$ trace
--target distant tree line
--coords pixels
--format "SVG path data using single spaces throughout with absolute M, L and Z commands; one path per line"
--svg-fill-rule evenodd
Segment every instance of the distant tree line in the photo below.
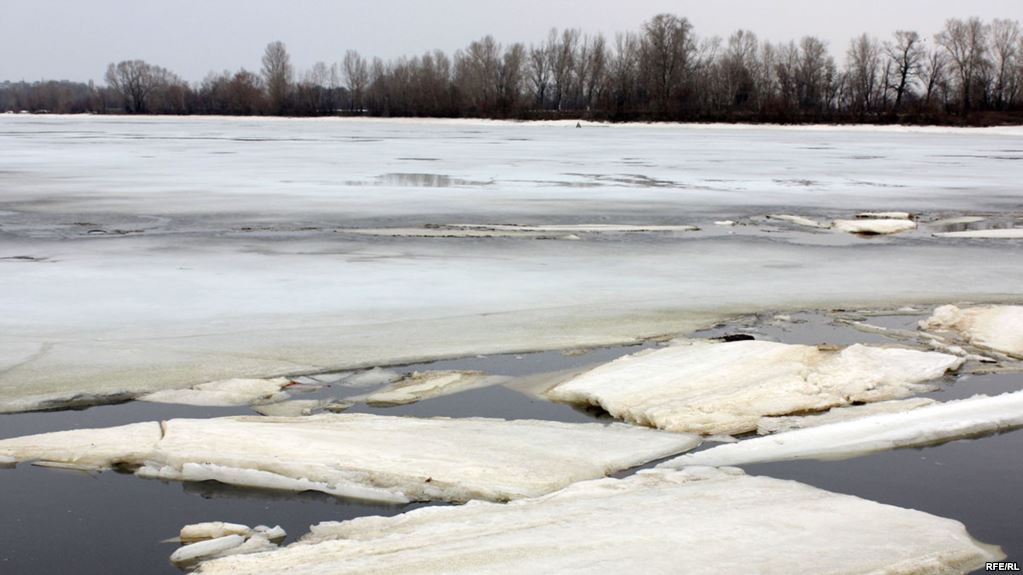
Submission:
M 813 36 L 778 44 L 762 41 L 752 32 L 741 29 L 727 38 L 699 38 L 687 18 L 662 13 L 645 22 L 638 31 L 615 35 L 613 40 L 574 29 L 552 30 L 540 44 L 501 44 L 489 35 L 450 55 L 438 50 L 387 61 L 348 51 L 338 63 L 316 63 L 312 68 L 296 75 L 285 44 L 272 41 L 264 51 L 261 70 L 212 73 L 193 86 L 166 69 L 137 59 L 112 64 L 107 68 L 105 86 L 68 82 L 0 83 L 0 110 L 71 113 L 275 115 L 305 116 L 338 115 L 518 118 L 587 118 L 613 120 L 747 121 L 790 122 L 950 122 L 1019 121 L 1023 116 L 1023 35 L 1018 21 L 999 19 L 986 23 L 977 18 L 949 20 L 930 40 L 913 31 L 898 31 L 885 41 L 864 34 L 850 41 L 841 67 L 830 53 L 827 43 Z

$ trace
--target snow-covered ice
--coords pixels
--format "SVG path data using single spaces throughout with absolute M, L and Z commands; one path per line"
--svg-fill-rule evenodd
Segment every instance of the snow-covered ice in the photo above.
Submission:
M 624 479 L 606 479 L 577 483 L 550 495 L 505 504 L 475 503 L 459 507 L 434 507 L 415 510 L 393 517 L 364 517 L 341 523 L 319 523 L 304 540 L 269 553 L 213 560 L 199 565 L 200 575 L 287 573 L 293 575 L 334 575 L 363 573 L 448 574 L 594 573 L 703 574 L 758 572 L 762 575 L 876 573 L 905 575 L 929 573 L 966 573 L 1002 556 L 999 549 L 977 543 L 957 521 L 817 489 L 797 482 L 743 475 L 740 470 L 700 468 L 681 471 L 649 470 Z
M 953 305 L 946 305 L 936 309 L 931 317 L 920 324 L 921 329 L 932 331 L 954 331 L 973 345 L 1005 353 L 1023 359 L 1023 306 L 980 306 L 965 308 L 960 308 Z
M 519 420 L 384 417 L 366 414 L 325 414 L 299 418 L 239 417 L 202 420 L 179 419 L 96 430 L 77 430 L 0 440 L 0 455 L 27 461 L 70 463 L 100 468 L 116 466 L 141 467 L 137 473 L 146 477 L 191 481 L 213 480 L 243 486 L 300 491 L 313 490 L 346 497 L 397 503 L 433 499 L 456 501 L 479 499 L 500 501 L 545 494 L 580 480 L 596 478 L 691 449 L 700 441 L 691 435 L 666 433 L 620 424 L 580 424 Z
M 943 353 L 854 345 L 838 350 L 763 341 L 740 341 L 728 343 L 681 343 L 624 357 L 586 372 L 554 387 L 547 394 L 553 400 L 600 407 L 619 419 L 667 430 L 712 435 L 732 435 L 756 430 L 761 417 L 824 410 L 857 402 L 874 402 L 905 397 L 927 389 L 924 383 L 960 366 L 963 359 Z
M 272 403 L 285 400 L 289 396 L 283 389 L 293 383 L 286 378 L 274 378 L 272 379 L 234 379 L 200 384 L 190 388 L 162 390 L 141 396 L 139 400 L 148 402 L 193 405 L 198 406 L 235 406 Z
M 936 404 L 938 401 L 928 398 L 911 398 L 899 400 L 893 400 L 843 407 L 836 407 L 822 414 L 791 416 L 765 417 L 759 420 L 757 430 L 758 435 L 764 435 L 797 429 L 812 427 L 883 413 L 900 413 Z
M 1014 242 L 953 241 L 916 233 L 866 243 L 852 237 L 754 225 L 719 228 L 713 221 L 759 222 L 764 214 L 796 214 L 820 222 L 865 211 L 908 211 L 919 217 L 1006 213 L 1020 205 L 1018 169 L 997 157 L 1019 134 L 1018 129 L 967 130 L 818 127 L 627 125 L 574 130 L 574 124 L 336 119 L 77 117 L 0 116 L 0 411 L 43 409 L 128 399 L 145 393 L 235 378 L 262 378 L 344 371 L 454 357 L 634 343 L 645 337 L 686 333 L 740 313 L 831 307 L 1009 301 L 1023 297 Z M 353 230 L 520 224 L 560 236 L 573 226 L 700 227 L 684 233 L 571 232 L 585 241 L 521 241 L 505 238 L 425 238 L 364 236 Z M 948 153 L 969 153 L 970 162 L 949 162 Z M 855 158 L 866 148 L 879 157 L 866 162 Z
M 990 397 L 980 396 L 928 406 L 906 412 L 874 415 L 841 422 L 785 432 L 714 447 L 697 453 L 684 455 L 662 464 L 661 467 L 678 468 L 688 466 L 733 466 L 764 462 L 806 459 L 841 459 L 903 447 L 925 446 L 956 439 L 981 436 L 1023 427 L 1023 391 Z

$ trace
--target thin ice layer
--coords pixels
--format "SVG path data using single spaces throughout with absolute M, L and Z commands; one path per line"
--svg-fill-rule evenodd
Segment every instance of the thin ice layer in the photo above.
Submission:
M 728 466 L 767 462 L 806 459 L 841 459 L 902 447 L 924 446 L 962 438 L 981 436 L 1023 427 L 1023 391 L 991 397 L 979 395 L 968 399 L 947 402 L 902 413 L 875 415 L 849 421 L 796 430 L 719 446 L 697 453 L 681 456 L 663 464 L 663 467 L 679 468 L 687 466 Z
M 757 431 L 758 435 L 764 435 L 797 429 L 813 427 L 849 420 L 882 413 L 900 413 L 940 403 L 935 400 L 927 398 L 910 398 L 902 400 L 893 400 L 867 404 L 844 407 L 837 407 L 820 414 L 793 416 L 767 417 L 761 418 L 758 424 Z
M 201 575 L 246 574 L 331 575 L 381 573 L 426 574 L 617 573 L 678 574 L 758 573 L 762 575 L 880 573 L 891 575 L 926 573 L 966 573 L 1002 556 L 997 550 L 974 542 L 961 523 L 923 513 L 836 494 L 791 481 L 746 476 L 738 470 L 701 468 L 679 471 L 647 470 L 630 477 L 582 482 L 547 496 L 505 504 L 475 503 L 460 507 L 422 508 L 392 518 L 369 517 L 314 526 L 312 534 L 301 542 L 258 556 L 226 558 L 201 564 Z
M 520 420 L 385 417 L 367 414 L 325 414 L 300 418 L 240 417 L 200 420 L 175 419 L 160 424 L 140 424 L 100 430 L 69 431 L 0 441 L 0 455 L 57 462 L 87 462 L 97 467 L 146 464 L 139 472 L 157 478 L 199 481 L 212 480 L 238 485 L 302 491 L 315 490 L 338 495 L 400 503 L 410 500 L 507 500 L 546 494 L 574 482 L 594 478 L 688 450 L 700 442 L 690 435 L 670 434 L 623 425 L 581 424 Z
M 963 309 L 949 304 L 936 309 L 931 317 L 919 325 L 924 330 L 955 331 L 972 344 L 1023 358 L 1023 306 L 981 306 Z
M 741 341 L 728 343 L 700 343 L 682 344 L 623 357 L 571 379 L 548 392 L 549 398 L 570 403 L 596 405 L 618 418 L 634 423 L 672 431 L 717 435 L 732 435 L 756 430 L 759 418 L 809 411 L 820 411 L 857 402 L 873 402 L 905 397 L 926 389 L 921 383 L 938 377 L 961 364 L 961 359 L 942 353 L 854 345 L 838 351 L 827 351 L 811 346 L 783 344 L 763 341 Z

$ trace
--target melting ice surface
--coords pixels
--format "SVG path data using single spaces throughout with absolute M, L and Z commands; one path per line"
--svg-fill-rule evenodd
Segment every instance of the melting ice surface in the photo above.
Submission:
M 485 353 L 580 347 L 635 341 L 639 337 L 686 332 L 736 312 L 915 302 L 1019 301 L 1022 283 L 1018 240 L 935 238 L 925 227 L 929 220 L 1011 214 L 1020 206 L 1020 162 L 1005 161 L 1023 134 L 1015 127 L 984 130 L 653 126 L 586 126 L 487 122 L 2 116 L 0 128 L 0 412 L 123 400 L 147 392 L 235 378 L 263 378 Z M 528 225 L 539 231 L 612 226 L 568 241 L 522 238 L 393 237 L 350 233 L 366 229 L 405 229 L 458 224 L 470 226 Z M 794 214 L 821 223 L 892 211 L 911 212 L 922 229 L 872 239 L 763 218 L 769 214 Z M 697 226 L 699 231 L 669 232 L 652 226 Z M 646 225 L 656 231 L 623 233 Z

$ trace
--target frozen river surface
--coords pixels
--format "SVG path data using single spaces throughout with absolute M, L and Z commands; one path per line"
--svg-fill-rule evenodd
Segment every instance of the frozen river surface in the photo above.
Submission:
M 934 233 L 993 227 L 1023 227 L 1023 129 L 799 128 L 710 126 L 619 126 L 445 121 L 319 120 L 0 116 L 0 412 L 130 397 L 139 392 L 232 377 L 263 377 L 479 354 L 629 343 L 643 337 L 690 332 L 732 314 L 767 310 L 989 301 L 1019 303 L 1023 296 L 1023 240 L 938 237 Z M 764 217 L 770 214 L 794 214 L 825 222 L 866 212 L 909 211 L 919 227 L 899 235 L 866 237 Z

